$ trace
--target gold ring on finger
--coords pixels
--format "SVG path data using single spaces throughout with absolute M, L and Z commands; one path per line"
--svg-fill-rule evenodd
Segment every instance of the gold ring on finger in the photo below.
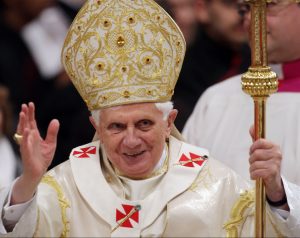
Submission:
M 14 140 L 19 146 L 22 140 L 23 136 L 18 134 L 19 133 L 15 133 L 13 137 Z

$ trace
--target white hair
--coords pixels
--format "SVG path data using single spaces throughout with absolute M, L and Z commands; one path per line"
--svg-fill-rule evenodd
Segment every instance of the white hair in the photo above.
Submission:
M 167 120 L 168 117 L 173 108 L 174 107 L 173 102 L 169 101 L 167 102 L 159 103 L 155 103 L 155 105 L 159 111 L 160 110 L 163 114 L 163 120 Z
M 167 102 L 159 103 L 155 103 L 155 105 L 159 111 L 161 111 L 163 114 L 163 120 L 167 120 L 168 117 L 173 108 L 174 107 L 173 102 L 169 101 Z M 100 121 L 100 119 L 101 109 L 99 109 L 91 111 L 91 114 L 97 126 L 99 125 Z

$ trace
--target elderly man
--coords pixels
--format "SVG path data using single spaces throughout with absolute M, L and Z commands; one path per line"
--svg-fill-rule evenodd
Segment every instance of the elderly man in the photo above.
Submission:
M 45 140 L 40 137 L 35 118 L 35 108 L 33 102 L 22 106 L 16 138 L 19 141 L 23 164 L 23 173 L 15 182 L 10 189 L 2 189 L 0 198 L 1 216 L 0 233 L 12 236 L 63 237 L 171 237 L 210 236 L 215 237 L 226 236 L 253 236 L 253 194 L 250 185 L 228 168 L 209 157 L 208 151 L 182 142 L 173 125 L 177 112 L 169 102 L 184 58 L 185 44 L 182 34 L 174 22 L 155 2 L 148 0 L 129 1 L 125 0 L 114 0 L 98 1 L 90 0 L 83 7 L 74 21 L 65 42 L 62 55 L 64 65 L 74 84 L 92 112 L 91 121 L 97 132 L 99 140 L 74 149 L 70 155 L 70 159 L 47 173 L 47 169 L 54 155 L 59 124 L 57 120 L 51 121 Z M 296 198 L 299 191 L 280 177 L 280 164 L 281 156 L 277 147 L 268 141 L 261 140 L 254 143 L 251 148 L 250 164 L 252 178 L 262 177 L 266 186 L 266 194 L 272 207 L 267 206 L 268 219 L 267 228 L 267 236 L 294 236 L 299 233 L 299 223 L 296 214 L 300 202 Z
M 295 26 L 300 25 L 300 5 L 299 1 L 283 1 L 272 1 L 267 4 L 267 43 L 268 58 L 269 62 L 275 64 L 273 68 L 278 74 L 279 78 L 279 90 L 267 100 L 266 119 L 266 138 L 270 139 L 280 146 L 284 158 L 282 162 L 282 174 L 290 181 L 300 186 L 300 173 L 297 171 L 300 166 L 300 152 L 299 148 L 300 134 L 300 129 L 299 125 L 300 119 L 299 109 L 300 101 L 300 49 L 299 45 L 300 37 L 300 28 Z M 200 145 L 209 149 L 211 155 L 228 165 L 246 178 L 249 178 L 249 168 L 248 161 L 249 147 L 252 142 L 248 134 L 248 129 L 254 120 L 253 101 L 250 97 L 242 92 L 241 87 L 241 74 L 211 87 L 205 92 L 198 102 L 193 113 L 185 126 L 183 133 L 188 142 L 196 145 Z M 250 21 L 249 5 L 245 4 L 240 4 L 240 11 L 244 17 L 244 26 L 249 29 Z

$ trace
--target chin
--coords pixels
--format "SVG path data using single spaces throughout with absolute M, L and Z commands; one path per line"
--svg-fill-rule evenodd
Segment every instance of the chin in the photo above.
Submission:
M 147 177 L 151 174 L 149 173 L 128 173 L 128 175 L 126 175 L 126 177 L 137 180 L 142 179 L 148 178 Z
M 137 165 L 139 166 L 128 168 L 126 171 L 127 177 L 133 178 L 136 179 L 142 179 L 148 177 L 152 172 L 154 168 L 145 167 L 145 165 Z

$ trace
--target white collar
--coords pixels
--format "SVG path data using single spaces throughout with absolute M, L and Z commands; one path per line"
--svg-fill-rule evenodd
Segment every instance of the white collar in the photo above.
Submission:
M 110 224 L 112 231 L 111 236 L 119 237 L 128 235 L 129 237 L 140 236 L 142 230 L 151 224 L 155 220 L 170 201 L 180 194 L 187 190 L 194 182 L 206 162 L 204 155 L 209 155 L 206 150 L 190 145 L 184 143 L 172 137 L 169 144 L 170 148 L 169 153 L 169 168 L 167 173 L 156 178 L 150 178 L 150 182 L 147 186 L 154 180 L 160 181 L 153 190 L 142 200 L 127 200 L 114 192 L 113 186 L 118 186 L 117 184 L 109 183 L 105 177 L 102 166 L 99 161 L 99 141 L 95 142 L 76 148 L 71 152 L 70 159 L 72 171 L 76 185 L 83 198 L 100 217 Z M 116 214 L 125 214 L 128 208 L 139 207 L 138 212 L 138 220 L 132 222 L 132 227 L 128 229 L 121 226 L 116 218 Z M 191 160 L 195 158 L 199 158 L 199 160 Z M 102 156 L 105 157 L 105 152 Z

